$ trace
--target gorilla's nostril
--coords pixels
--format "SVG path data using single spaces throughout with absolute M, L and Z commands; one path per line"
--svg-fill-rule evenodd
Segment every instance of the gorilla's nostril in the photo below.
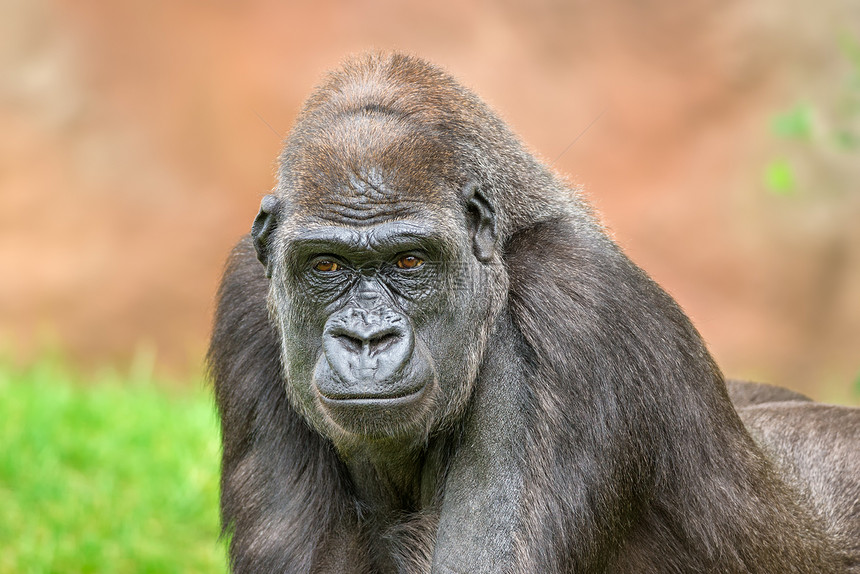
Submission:
M 345 334 L 339 334 L 335 336 L 335 337 L 342 346 L 349 352 L 357 354 L 361 352 L 362 346 L 363 343 L 361 339 Z
M 398 341 L 401 337 L 395 332 L 388 332 L 374 338 L 369 341 L 369 346 L 370 354 L 377 354 L 386 351 Z

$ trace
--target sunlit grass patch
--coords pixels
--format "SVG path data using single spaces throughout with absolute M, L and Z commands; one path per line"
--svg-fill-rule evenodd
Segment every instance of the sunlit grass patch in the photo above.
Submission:
M 57 362 L 48 360 L 21 371 L 0 364 L 0 572 L 26 573 L 31 572 L 225 572 L 224 546 L 219 542 L 217 509 L 219 448 L 216 419 L 212 403 L 201 383 L 186 391 L 168 391 L 147 380 L 127 384 L 107 374 L 94 381 L 79 380 Z

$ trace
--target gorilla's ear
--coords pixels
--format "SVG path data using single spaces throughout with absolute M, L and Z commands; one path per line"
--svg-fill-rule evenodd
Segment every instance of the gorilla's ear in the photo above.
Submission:
M 492 205 L 481 192 L 480 186 L 473 182 L 468 184 L 464 190 L 464 196 L 466 203 L 467 222 L 471 235 L 473 251 L 477 259 L 484 263 L 491 261 L 497 244 L 497 236 L 495 212 Z
M 251 234 L 252 240 L 259 260 L 266 268 L 267 277 L 271 277 L 271 267 L 269 264 L 269 241 L 277 223 L 277 218 L 281 205 L 280 200 L 274 195 L 269 194 L 262 198 L 260 210 L 252 225 Z

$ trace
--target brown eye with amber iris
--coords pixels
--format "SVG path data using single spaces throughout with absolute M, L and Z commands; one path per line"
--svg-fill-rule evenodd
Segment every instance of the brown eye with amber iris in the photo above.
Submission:
M 400 258 L 396 263 L 399 268 L 404 269 L 414 269 L 424 264 L 424 260 L 418 257 L 411 255 L 407 255 Z
M 314 265 L 314 270 L 322 272 L 330 272 L 337 271 L 340 267 L 336 262 L 329 260 L 321 260 Z

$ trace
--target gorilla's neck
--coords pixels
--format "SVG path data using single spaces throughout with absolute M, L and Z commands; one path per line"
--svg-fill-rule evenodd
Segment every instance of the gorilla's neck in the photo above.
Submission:
M 369 442 L 340 453 L 348 471 L 357 495 L 367 508 L 375 512 L 406 512 L 417 511 L 430 502 L 434 489 L 430 486 L 436 484 L 439 465 L 435 463 L 440 459 L 439 452 L 442 444 L 437 441 L 425 448 L 421 446 L 411 445 L 393 439 Z

